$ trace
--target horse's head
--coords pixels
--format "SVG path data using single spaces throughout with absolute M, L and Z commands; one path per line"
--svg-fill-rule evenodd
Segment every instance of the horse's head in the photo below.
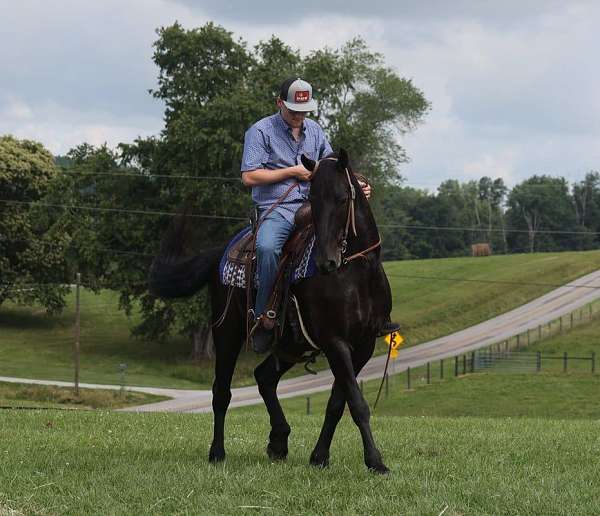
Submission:
M 340 267 L 347 244 L 346 240 L 350 224 L 354 218 L 353 210 L 356 191 L 349 165 L 348 153 L 341 148 L 339 153 L 330 155 L 317 162 L 302 155 L 302 164 L 313 173 L 310 196 L 313 223 L 316 239 L 316 263 L 320 273 L 331 273 Z

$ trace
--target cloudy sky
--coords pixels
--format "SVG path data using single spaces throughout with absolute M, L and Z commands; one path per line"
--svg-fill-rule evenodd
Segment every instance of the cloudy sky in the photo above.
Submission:
M 416 83 L 433 106 L 423 125 L 402 140 L 412 160 L 401 171 L 411 185 L 432 188 L 448 177 L 464 180 L 483 176 L 502 177 L 511 185 L 535 173 L 566 176 L 569 180 L 580 180 L 588 170 L 600 170 L 600 69 L 594 56 L 600 45 L 600 2 L 539 0 L 432 0 L 412 1 L 306 0 L 302 2 L 197 0 L 23 0 L 0 2 L 0 133 L 39 140 L 57 155 L 82 142 L 114 144 L 161 131 L 163 106 L 146 92 L 155 86 L 157 71 L 151 60 L 155 29 L 178 21 L 189 29 L 213 20 L 252 44 L 275 35 L 304 52 L 327 45 L 335 47 L 360 34 L 372 49 L 382 52 L 388 65 Z

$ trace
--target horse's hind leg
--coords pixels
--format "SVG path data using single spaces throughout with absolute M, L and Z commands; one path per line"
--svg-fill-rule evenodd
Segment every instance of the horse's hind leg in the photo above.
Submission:
M 270 417 L 271 429 L 269 436 L 269 443 L 267 447 L 267 452 L 269 457 L 274 460 L 281 460 L 286 458 L 288 453 L 288 438 L 291 430 L 279 402 L 276 391 L 278 383 L 284 373 L 294 365 L 287 362 L 279 361 L 279 368 L 277 368 L 276 358 L 272 354 L 267 359 L 260 364 L 255 370 L 254 375 L 257 382 L 258 389 L 264 401 Z
M 226 413 L 231 399 L 231 382 L 237 360 L 243 341 L 243 317 L 236 304 L 232 302 L 226 318 L 223 324 L 213 329 L 213 334 L 216 355 L 215 376 L 212 390 L 213 394 L 212 407 L 213 405 L 214 428 L 213 439 L 209 453 L 209 461 L 215 463 L 224 460 L 225 456 L 224 441 L 224 425 Z M 218 313 L 218 310 L 213 312 Z
M 332 387 L 330 398 L 327 405 L 325 417 L 319 438 L 310 457 L 310 464 L 316 466 L 323 467 L 327 467 L 329 463 L 330 447 L 337 425 L 342 416 L 346 402 L 344 392 L 339 382 L 335 381 Z M 354 374 L 356 377 L 372 355 L 374 344 L 374 340 L 371 348 L 367 347 L 361 349 L 362 353 L 356 353 L 352 355 Z
M 361 392 L 355 376 L 351 353 L 345 342 L 336 341 L 327 349 L 326 354 L 335 378 L 335 382 L 339 384 L 348 404 L 352 418 L 360 431 L 363 443 L 365 464 L 371 470 L 380 473 L 388 473 L 389 469 L 384 464 L 380 453 L 375 444 L 369 422 L 370 416 L 369 407 Z

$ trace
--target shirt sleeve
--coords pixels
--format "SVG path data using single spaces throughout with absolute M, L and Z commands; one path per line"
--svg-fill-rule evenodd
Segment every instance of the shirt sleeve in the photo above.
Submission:
M 246 131 L 244 139 L 244 146 L 241 167 L 241 172 L 264 168 L 267 162 L 268 162 L 269 154 L 268 146 L 265 140 L 265 135 L 256 126 L 252 126 Z
M 333 151 L 331 146 L 323 130 L 321 128 L 321 144 L 319 150 L 319 154 L 318 159 L 320 159 L 325 156 L 332 153 Z

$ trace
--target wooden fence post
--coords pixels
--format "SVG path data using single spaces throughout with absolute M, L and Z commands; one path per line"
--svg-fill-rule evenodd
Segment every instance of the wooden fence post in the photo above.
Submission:
M 75 322 L 75 332 L 74 355 L 74 381 L 75 389 L 74 387 L 75 396 L 79 396 L 80 361 L 80 295 L 81 273 L 76 273 L 76 299 Z
M 563 359 L 563 372 L 566 373 L 567 371 L 568 356 L 567 352 L 564 352 Z
M 410 367 L 407 367 L 407 390 L 411 390 L 411 384 L 410 371 Z
M 458 356 L 456 356 L 454 357 L 455 361 L 455 367 L 454 376 L 457 377 L 458 375 Z
M 427 384 L 429 385 L 431 382 L 431 366 L 429 360 L 427 363 Z
M 539 351 L 537 351 L 536 362 L 536 370 L 538 373 L 541 372 L 541 352 Z
M 471 368 L 471 373 L 475 372 L 474 371 L 475 363 L 475 352 L 472 352 L 471 355 L 471 365 L 470 370 Z
M 570 329 L 572 329 L 574 325 L 574 314 L 575 313 L 571 312 L 570 317 Z
M 311 406 L 310 401 L 310 396 L 307 396 L 306 400 L 307 402 L 306 407 L 306 411 L 307 415 L 310 415 Z
M 440 361 L 440 379 L 443 380 L 444 376 L 444 362 L 442 358 Z

